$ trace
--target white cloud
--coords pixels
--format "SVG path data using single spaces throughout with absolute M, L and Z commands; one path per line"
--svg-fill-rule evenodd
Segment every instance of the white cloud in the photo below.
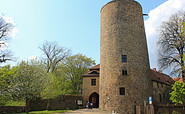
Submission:
M 185 11 L 185 0 L 169 0 L 167 1 L 156 8 L 150 11 L 149 13 L 149 17 L 145 22 L 146 35 L 148 44 L 149 53 L 150 63 L 150 67 L 153 68 L 158 68 L 157 62 L 158 56 L 157 48 L 158 34 L 158 29 L 161 24 L 163 21 L 167 21 L 171 15 L 179 11 Z
M 39 61 L 39 58 L 36 56 L 32 56 L 28 58 L 30 59 L 28 60 L 34 60 Z
M 3 18 L 6 23 L 9 23 L 13 25 L 15 27 L 12 28 L 8 34 L 8 37 L 12 38 L 16 37 L 15 36 L 18 31 L 18 30 L 15 26 L 16 25 L 13 19 L 14 18 L 8 17 L 10 16 L 5 16 L 1 14 L 0 13 L 0 17 Z

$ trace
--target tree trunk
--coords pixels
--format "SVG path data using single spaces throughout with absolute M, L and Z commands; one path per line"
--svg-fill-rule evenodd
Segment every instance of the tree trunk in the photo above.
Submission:
M 185 74 L 184 63 L 183 57 L 184 59 L 184 53 L 183 53 L 181 55 L 181 63 L 182 75 L 182 81 L 185 82 L 185 76 L 184 78 Z M 182 51 L 183 52 L 183 49 Z
M 28 114 L 30 110 L 30 99 L 26 99 L 26 113 Z
M 47 110 L 49 110 L 49 105 L 50 99 L 48 99 L 47 102 Z
M 182 81 L 185 82 L 185 78 L 184 74 L 185 72 L 183 70 L 182 73 Z

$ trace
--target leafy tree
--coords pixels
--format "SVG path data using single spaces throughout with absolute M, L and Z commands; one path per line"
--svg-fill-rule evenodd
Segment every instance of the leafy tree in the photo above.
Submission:
M 31 60 L 33 61 L 28 62 L 22 61 L 17 67 L 17 72 L 15 77 L 14 75 L 13 83 L 11 89 L 11 93 L 12 93 L 14 98 L 27 101 L 26 102 L 26 111 L 29 112 L 29 104 L 30 100 L 40 97 L 40 93 L 43 91 L 47 84 L 46 80 L 47 80 L 45 76 L 46 74 L 46 73 L 42 64 L 41 64 L 37 61 Z
M 67 82 L 67 87 L 70 86 L 71 88 L 71 94 L 81 94 L 82 92 L 82 75 L 88 71 L 88 69 L 94 65 L 95 65 L 95 61 L 90 58 L 86 57 L 87 56 L 80 54 L 76 54 L 78 55 L 71 56 L 66 58 L 65 61 L 61 64 L 61 68 L 62 68 L 64 73 L 67 77 L 70 80 L 67 80 L 68 84 Z
M 11 86 L 10 86 L 12 82 L 13 78 L 15 75 L 16 69 L 15 67 L 11 68 L 10 69 L 10 65 L 9 65 L 2 67 L 0 70 L 0 105 L 5 105 L 7 101 L 9 101 L 11 99 L 11 95 L 9 90 Z
M 1 63 L 11 60 L 12 55 L 11 52 L 6 49 L 7 45 L 7 40 L 9 40 L 11 36 L 12 33 L 15 29 L 14 23 L 9 20 L 11 19 L 7 20 L 7 17 L 3 16 L 0 14 L 0 63 Z
M 178 82 L 174 82 L 176 83 L 172 86 L 172 92 L 169 94 L 171 95 L 170 99 L 174 104 L 175 102 L 175 106 L 177 104 L 181 104 L 184 105 L 185 103 L 185 83 L 181 83 L 177 81 Z M 183 108 L 184 110 L 184 107 Z
M 185 72 L 183 68 L 184 64 L 184 59 L 183 61 L 185 46 L 185 35 L 184 24 L 183 24 L 185 21 L 185 12 L 179 12 L 179 13 L 172 15 L 168 21 L 162 23 L 161 27 L 160 28 L 160 35 L 158 44 L 159 46 L 159 59 L 158 59 L 160 67 L 164 69 L 167 68 L 172 68 L 172 73 L 179 73 L 180 77 L 181 75 L 183 79 L 185 82 Z
M 49 105 L 50 99 L 53 99 L 57 97 L 62 94 L 61 88 L 61 84 L 60 80 L 57 79 L 55 75 L 51 73 L 47 73 L 47 77 L 46 80 L 47 78 L 46 82 L 47 80 L 46 84 L 47 84 L 45 88 L 41 93 L 42 100 L 43 99 L 47 99 L 48 100 L 47 105 L 47 109 L 49 109 Z
M 70 54 L 70 50 L 66 49 L 63 47 L 58 46 L 57 43 L 53 42 L 49 43 L 51 42 L 45 42 L 40 48 L 42 52 L 43 52 L 45 56 L 44 60 L 45 66 L 46 64 L 47 73 L 51 71 L 52 72 L 53 72 L 57 69 L 57 65 L 63 60 Z

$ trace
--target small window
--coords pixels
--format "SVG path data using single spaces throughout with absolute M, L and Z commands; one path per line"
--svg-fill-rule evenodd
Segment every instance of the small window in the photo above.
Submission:
M 162 96 L 163 95 L 159 94 L 159 99 L 161 103 L 162 101 Z
M 127 75 L 127 70 L 128 69 L 124 68 L 122 70 L 122 75 Z
M 121 88 L 120 89 L 120 95 L 125 95 L 125 88 L 123 87 Z
M 127 62 L 127 55 L 122 55 L 122 63 Z
M 96 79 L 91 79 L 91 86 L 96 86 Z

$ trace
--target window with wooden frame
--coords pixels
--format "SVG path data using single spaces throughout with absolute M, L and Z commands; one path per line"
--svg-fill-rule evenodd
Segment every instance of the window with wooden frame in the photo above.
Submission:
M 96 86 L 96 79 L 91 79 L 91 86 Z

